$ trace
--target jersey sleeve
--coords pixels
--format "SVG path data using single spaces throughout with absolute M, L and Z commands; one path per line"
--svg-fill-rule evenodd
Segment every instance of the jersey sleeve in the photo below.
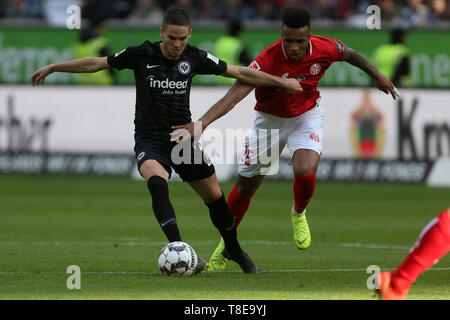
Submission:
M 257 57 L 256 56 L 253 60 L 249 65 L 248 67 L 252 69 L 259 70 L 261 70 L 266 72 L 270 71 L 268 69 L 269 65 L 265 62 L 267 61 L 266 52 L 262 51 L 264 52 L 260 53 Z
M 128 47 L 114 54 L 107 57 L 107 61 L 110 67 L 115 68 L 119 70 L 126 69 L 134 69 L 137 56 L 137 53 L 139 49 L 140 48 L 136 46 L 134 47 Z
M 219 75 L 225 73 L 227 70 L 227 63 L 220 59 L 205 51 L 198 49 L 198 60 L 196 64 L 197 66 L 196 70 L 196 74 L 212 74 Z
M 345 49 L 343 43 L 339 40 L 331 38 L 328 39 L 329 45 L 328 43 L 327 49 L 331 62 L 340 61 L 344 59 L 345 51 Z

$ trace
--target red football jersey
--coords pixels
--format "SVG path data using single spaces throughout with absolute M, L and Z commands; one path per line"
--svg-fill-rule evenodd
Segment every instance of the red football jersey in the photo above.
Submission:
M 256 87 L 255 91 L 256 103 L 255 110 L 260 111 L 280 117 L 285 118 L 290 118 L 295 117 L 315 107 L 317 101 L 320 97 L 320 93 L 317 88 L 317 84 L 327 69 L 334 61 L 338 61 L 344 59 L 344 46 L 339 40 L 318 36 L 311 36 L 306 55 L 300 62 L 293 62 L 287 59 L 281 39 L 268 47 L 257 56 L 249 66 L 250 67 L 279 77 L 296 78 L 300 81 L 304 92 L 299 92 L 293 95 L 289 91 L 273 87 Z

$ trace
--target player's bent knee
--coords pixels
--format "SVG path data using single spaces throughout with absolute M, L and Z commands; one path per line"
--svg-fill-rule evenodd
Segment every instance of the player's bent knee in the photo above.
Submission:
M 249 178 L 239 175 L 238 178 L 236 185 L 237 191 L 240 197 L 251 197 L 257 190 L 261 184 L 264 178 L 264 176 L 256 176 Z
M 214 174 L 209 177 L 201 180 L 190 182 L 189 183 L 193 188 L 199 195 L 206 204 L 213 202 L 220 198 L 223 194 L 215 174 Z
M 205 204 L 213 203 L 214 202 L 221 198 L 223 195 L 223 193 L 221 189 L 219 188 L 216 190 L 212 190 L 206 194 L 207 193 L 203 193 L 201 196 Z
M 244 197 L 249 197 L 253 195 L 256 192 L 257 186 L 249 185 L 237 184 L 237 189 L 239 196 Z
M 314 165 L 312 166 L 303 166 L 298 168 L 294 168 L 294 176 L 297 177 L 314 174 L 316 174 L 317 169 Z
M 212 185 L 210 189 L 206 195 L 205 196 L 205 203 L 210 203 L 216 201 L 222 197 L 223 195 L 223 193 L 221 189 L 219 183 Z
M 294 163 L 293 168 L 294 176 L 298 177 L 307 175 L 316 174 L 318 166 L 318 163 L 315 161 L 304 161 L 300 163 Z
M 168 180 L 169 176 L 168 172 L 155 160 L 146 160 L 141 166 L 139 169 L 140 174 L 148 181 L 151 177 L 155 176 L 159 176 L 166 180 Z

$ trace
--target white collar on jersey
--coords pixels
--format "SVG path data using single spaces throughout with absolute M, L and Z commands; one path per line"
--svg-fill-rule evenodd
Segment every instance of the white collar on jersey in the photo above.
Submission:
M 309 41 L 309 46 L 310 50 L 309 51 L 309 55 L 312 55 L 312 43 L 310 39 Z M 282 50 L 284 55 L 287 60 L 288 60 L 287 53 L 286 55 L 285 49 L 282 41 Z

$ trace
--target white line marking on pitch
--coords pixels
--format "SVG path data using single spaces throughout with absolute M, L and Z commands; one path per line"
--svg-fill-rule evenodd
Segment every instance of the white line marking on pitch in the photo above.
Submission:
M 263 273 L 279 273 L 308 272 L 364 272 L 364 273 L 368 270 L 365 268 L 351 268 L 349 269 L 305 269 L 283 270 L 269 270 L 263 270 L 262 274 Z M 160 274 L 160 271 L 144 272 L 118 271 L 84 271 L 83 274 L 98 274 L 105 275 L 103 274 L 118 275 L 139 275 Z M 0 275 L 10 275 L 41 274 L 47 275 L 52 274 L 67 274 L 64 272 L 41 272 L 37 271 L 33 272 L 25 271 L 0 271 Z M 228 273 L 232 272 L 239 273 L 243 272 L 239 270 L 232 270 L 228 271 L 209 271 L 205 273 L 223 273 L 221 272 Z M 450 270 L 450 267 L 445 267 L 441 268 L 431 268 L 427 271 L 446 271 Z M 383 270 L 394 270 L 394 268 L 383 268 Z
M 168 242 L 158 241 L 153 241 L 136 238 L 111 238 L 107 241 L 103 240 L 97 241 L 43 241 L 27 242 L 27 245 L 53 245 L 58 246 L 66 244 L 78 244 L 80 243 L 87 244 L 91 243 L 97 245 L 109 245 L 114 244 L 126 246 L 164 246 Z M 315 242 L 314 245 L 325 246 L 335 246 L 352 248 L 375 249 L 409 250 L 410 246 L 376 244 L 352 243 L 337 243 Z M 244 240 L 240 243 L 248 245 L 284 246 L 293 246 L 293 242 L 281 241 L 255 240 Z M 218 241 L 212 240 L 206 240 L 204 241 L 192 241 L 191 244 L 195 246 L 200 245 L 214 245 L 218 244 Z M 0 245 L 22 245 L 24 242 L 16 241 L 0 241 Z

